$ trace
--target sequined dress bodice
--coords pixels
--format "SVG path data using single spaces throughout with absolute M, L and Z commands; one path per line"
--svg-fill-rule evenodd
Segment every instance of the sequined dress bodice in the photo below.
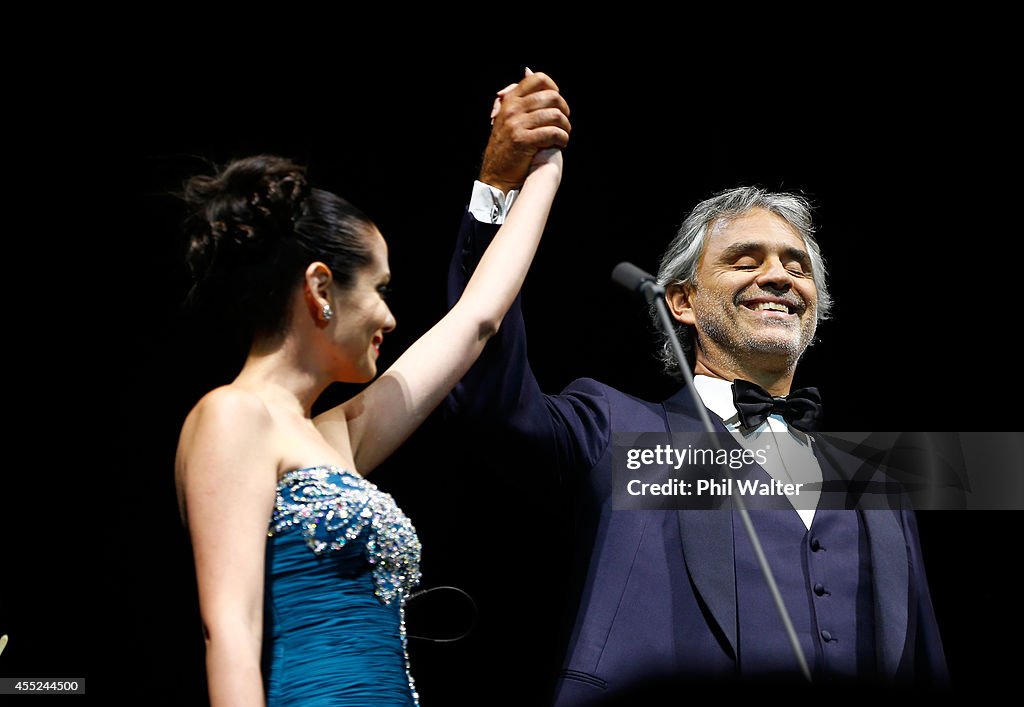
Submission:
M 291 471 L 280 480 L 267 545 L 264 656 L 263 661 L 268 705 L 318 704 L 329 705 L 417 705 L 416 691 L 409 673 L 403 612 L 405 598 L 419 581 L 420 542 L 411 523 L 391 497 L 357 474 L 330 465 Z

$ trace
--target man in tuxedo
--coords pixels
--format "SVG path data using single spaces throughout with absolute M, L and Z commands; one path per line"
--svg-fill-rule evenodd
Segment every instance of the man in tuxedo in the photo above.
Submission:
M 526 356 L 526 327 L 517 302 L 479 361 L 448 398 L 448 409 L 484 428 L 494 429 L 506 445 L 573 490 L 579 522 L 577 557 L 582 560 L 574 625 L 556 687 L 555 704 L 561 707 L 636 697 L 640 689 L 677 682 L 714 686 L 801 680 L 799 665 L 747 534 L 736 512 L 725 510 L 624 510 L 614 508 L 613 437 L 616 433 L 697 433 L 704 429 L 688 387 L 662 402 L 647 402 L 590 379 L 579 379 L 555 396 L 541 392 Z M 719 435 L 734 449 L 770 446 L 776 455 L 745 471 L 756 478 L 803 482 L 810 488 L 853 477 L 862 465 L 815 437 L 813 423 L 821 403 L 814 389 L 791 391 L 796 366 L 831 304 L 823 261 L 813 233 L 809 205 L 799 196 L 738 187 L 698 203 L 667 248 L 657 277 L 690 361 L 677 361 L 666 341 L 662 356 L 670 374 L 690 365 L 696 390 Z M 812 500 L 750 515 L 816 685 L 859 683 L 942 686 L 947 682 L 945 661 L 923 568 L 913 512 L 899 507 L 870 510 L 827 507 Z M 457 300 L 476 263 L 510 207 L 536 150 L 555 144 L 556 131 L 567 129 L 568 109 L 550 78 L 538 73 L 505 90 L 496 105 L 492 132 L 449 273 L 449 301 Z

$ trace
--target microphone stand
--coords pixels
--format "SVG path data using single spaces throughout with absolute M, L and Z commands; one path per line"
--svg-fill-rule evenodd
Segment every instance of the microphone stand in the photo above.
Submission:
M 664 287 L 660 286 L 651 275 L 628 263 L 622 262 L 613 271 L 612 277 L 615 282 L 632 291 L 642 293 L 648 304 L 655 306 L 662 326 L 671 343 L 675 355 L 698 414 L 705 429 L 714 444 L 720 450 L 714 427 L 709 417 L 705 406 L 698 394 L 690 371 L 666 304 Z M 809 682 L 813 682 L 807 661 L 760 542 L 750 518 L 741 494 L 734 494 L 733 499 L 736 510 L 746 531 L 762 573 L 767 583 L 773 600 L 782 621 L 792 649 L 804 678 Z M 723 464 L 723 468 L 728 476 L 733 477 L 727 465 Z

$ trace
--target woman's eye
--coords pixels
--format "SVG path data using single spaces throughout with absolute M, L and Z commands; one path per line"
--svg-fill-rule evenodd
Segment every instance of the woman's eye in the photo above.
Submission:
M 377 289 L 382 299 L 387 300 L 392 290 L 389 285 L 380 285 Z

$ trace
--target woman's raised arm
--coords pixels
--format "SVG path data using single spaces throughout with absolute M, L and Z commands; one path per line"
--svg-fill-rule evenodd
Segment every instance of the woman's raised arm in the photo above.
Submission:
M 317 426 L 329 442 L 347 432 L 357 470 L 365 475 L 391 454 L 425 419 L 475 362 L 489 338 L 497 332 L 503 318 L 520 290 L 542 235 L 548 214 L 562 175 L 562 150 L 551 148 L 537 153 L 522 191 L 506 220 L 485 253 L 460 299 L 447 315 L 412 345 L 381 377 L 350 401 L 316 418 Z

